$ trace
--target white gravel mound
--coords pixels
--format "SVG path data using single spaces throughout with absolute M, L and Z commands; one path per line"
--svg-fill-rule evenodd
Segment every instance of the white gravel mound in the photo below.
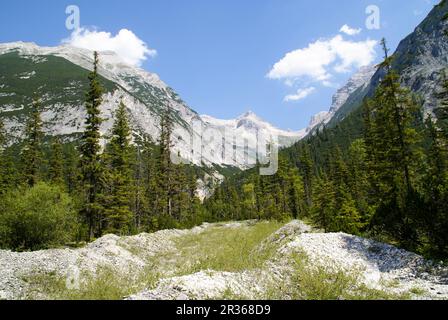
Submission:
M 173 264 L 162 264 L 163 278 L 152 288 L 131 296 L 129 300 L 139 300 L 214 299 L 226 297 L 243 297 L 247 299 L 256 299 L 263 296 L 263 292 L 274 282 L 287 281 L 293 270 L 290 263 L 291 254 L 298 252 L 305 253 L 308 257 L 311 264 L 337 270 L 344 270 L 349 273 L 358 272 L 366 286 L 396 293 L 408 292 L 412 290 L 421 292 L 415 299 L 448 299 L 448 268 L 427 261 L 419 255 L 399 249 L 393 246 L 362 238 L 341 233 L 323 233 L 314 229 L 300 221 L 292 221 L 274 233 L 261 243 L 256 250 L 261 251 L 274 248 L 276 253 L 261 269 L 234 273 L 206 270 L 196 273 L 179 277 L 170 276 L 174 273 L 170 268 Z M 151 262 L 166 256 L 181 264 L 187 262 L 179 260 L 176 245 L 183 236 L 200 233 L 211 228 L 250 228 L 255 221 L 207 224 L 188 230 L 165 230 L 150 234 L 142 234 L 131 237 L 120 237 L 113 235 L 107 235 L 81 249 L 65 249 L 18 253 L 0 250 L 0 299 L 25 299 L 29 286 L 25 277 L 36 274 L 54 274 L 64 277 L 75 269 L 94 275 L 98 267 L 108 267 L 120 274 L 136 274 Z
M 418 289 L 425 292 L 421 298 L 448 299 L 448 270 L 441 265 L 437 265 L 416 254 L 382 243 L 342 233 L 304 233 L 299 235 L 292 241 L 287 244 L 280 250 L 285 253 L 300 250 L 305 253 L 313 264 L 324 266 L 332 270 L 345 270 L 349 272 L 361 272 L 364 283 L 370 287 L 398 293 L 406 292 L 412 289 Z
M 189 300 L 193 299 L 197 300 L 218 299 L 237 297 L 253 297 L 262 292 L 262 287 L 253 282 L 255 275 L 247 272 L 239 273 L 219 272 L 209 270 L 185 276 L 162 279 L 155 290 L 146 290 L 130 297 L 126 300 Z M 246 285 L 251 282 L 251 286 Z M 228 294 L 231 296 L 226 296 Z

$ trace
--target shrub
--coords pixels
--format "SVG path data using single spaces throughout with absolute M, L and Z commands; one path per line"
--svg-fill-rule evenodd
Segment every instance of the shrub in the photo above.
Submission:
M 32 250 L 45 249 L 51 247 L 63 245 L 72 240 L 77 228 L 77 218 L 72 199 L 60 187 L 40 183 L 30 189 L 19 189 L 6 194 L 0 202 L 0 246 L 6 248 L 16 250 Z

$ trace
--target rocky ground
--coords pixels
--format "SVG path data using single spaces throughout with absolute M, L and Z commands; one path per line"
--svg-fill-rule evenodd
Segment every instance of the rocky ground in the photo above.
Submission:
M 131 300 L 190 299 L 236 299 L 240 298 L 253 299 L 262 299 L 272 297 L 266 293 L 272 290 L 272 284 L 294 285 L 289 282 L 295 271 L 291 264 L 291 256 L 299 253 L 306 256 L 310 266 L 321 266 L 329 270 L 342 270 L 348 274 L 355 272 L 360 275 L 359 280 L 368 287 L 394 294 L 410 293 L 409 298 L 418 299 L 448 299 L 448 268 L 426 260 L 415 254 L 381 243 L 341 233 L 321 233 L 299 221 L 293 221 L 281 227 L 254 247 L 251 254 L 256 256 L 271 251 L 265 262 L 256 267 L 231 272 L 216 270 L 197 270 L 188 267 L 198 255 L 203 260 L 209 257 L 200 256 L 201 247 L 188 249 L 196 254 L 180 254 L 192 236 L 211 235 L 215 232 L 226 232 L 230 230 L 243 230 L 249 232 L 257 224 L 250 222 L 219 224 L 205 224 L 190 230 L 167 230 L 130 237 L 120 237 L 107 235 L 81 249 L 62 249 L 20 253 L 0 250 L 0 299 L 50 299 L 44 288 L 38 288 L 28 279 L 34 275 L 51 275 L 70 280 L 65 283 L 69 286 L 73 284 L 73 280 L 87 274 L 95 275 L 99 267 L 107 267 L 119 276 L 126 274 L 135 275 L 150 271 L 158 275 L 155 283 L 146 289 L 136 286 L 135 291 L 123 298 Z M 29 292 L 37 290 L 38 294 L 30 295 Z M 282 298 L 291 298 L 285 294 Z

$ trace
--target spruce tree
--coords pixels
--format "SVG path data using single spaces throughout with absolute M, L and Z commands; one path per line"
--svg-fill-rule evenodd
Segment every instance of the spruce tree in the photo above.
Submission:
M 88 240 L 95 236 L 101 236 L 102 230 L 101 231 L 100 218 L 101 206 L 99 202 L 99 195 L 101 194 L 102 182 L 102 166 L 101 162 L 100 127 L 103 121 L 101 114 L 100 107 L 102 100 L 103 89 L 100 84 L 98 72 L 99 57 L 97 52 L 95 52 L 93 70 L 89 75 L 89 89 L 86 95 L 86 101 L 85 105 L 87 113 L 85 123 L 85 130 L 83 134 L 80 150 L 81 155 L 80 162 L 80 169 L 82 189 L 85 197 L 83 206 L 81 213 L 88 225 Z
M 121 101 L 115 114 L 115 118 L 111 134 L 111 139 L 107 147 L 105 155 L 107 165 L 106 176 L 106 191 L 103 197 L 103 206 L 104 232 L 124 235 L 130 233 L 132 227 L 133 217 L 133 213 L 131 210 L 133 189 L 131 155 L 132 157 L 132 148 L 130 144 L 131 129 L 129 123 L 126 107 Z
M 433 122 L 431 118 L 426 119 L 426 130 L 430 143 L 428 151 L 428 165 L 424 180 L 426 206 L 422 217 L 422 229 L 426 230 L 427 236 L 431 245 L 431 251 L 438 256 L 443 257 L 448 255 L 448 151 L 441 135 L 440 130 Z
M 24 145 L 21 156 L 22 157 L 23 177 L 24 182 L 30 187 L 32 187 L 37 184 L 41 177 L 41 172 L 43 160 L 42 147 L 42 140 L 44 135 L 42 130 L 41 109 L 40 101 L 36 98 L 32 104 L 30 113 L 26 124 Z
M 157 182 L 155 193 L 156 197 L 155 201 L 158 214 L 165 220 L 173 218 L 173 198 L 172 200 L 173 192 L 173 165 L 171 159 L 171 147 L 172 149 L 171 139 L 173 127 L 173 121 L 170 108 L 167 106 L 164 110 L 161 116 L 160 127 L 160 133 L 158 149 L 156 172 Z
M 304 144 L 306 145 L 303 147 L 299 156 L 299 162 L 298 166 L 300 171 L 303 178 L 303 182 L 306 202 L 308 209 L 312 206 L 312 188 L 313 166 L 313 162 L 311 158 L 309 146 L 308 144 Z
M 138 134 L 135 138 L 135 149 L 133 161 L 133 187 L 134 193 L 132 197 L 132 210 L 134 215 L 135 227 L 136 231 L 139 232 L 143 230 L 143 224 L 145 212 L 148 209 L 145 205 L 145 178 L 145 167 L 143 159 L 143 138 Z
M 51 150 L 49 163 L 49 167 L 48 171 L 49 179 L 53 184 L 60 186 L 64 186 L 65 182 L 64 181 L 64 155 L 63 150 L 62 143 L 59 137 L 54 137 L 51 146 Z
M 379 66 L 387 72 L 372 98 L 368 103 L 370 123 L 366 128 L 366 139 L 369 157 L 372 162 L 372 173 L 376 191 L 376 199 L 378 206 L 375 222 L 401 241 L 403 245 L 412 245 L 415 241 L 416 232 L 413 225 L 417 208 L 413 207 L 419 199 L 416 186 L 417 169 L 421 159 L 421 152 L 419 145 L 421 138 L 417 128 L 420 117 L 420 107 L 408 90 L 401 87 L 398 74 L 392 68 L 392 58 L 388 54 L 385 39 L 382 43 L 385 54 L 384 62 Z
M 362 217 L 362 221 L 366 226 L 369 222 L 373 214 L 374 208 L 374 203 L 370 198 L 371 190 L 371 186 L 369 178 L 368 165 L 368 157 L 366 149 L 366 145 L 363 139 L 358 139 L 353 141 L 349 148 L 348 155 L 349 153 L 348 167 L 350 168 L 349 173 L 349 179 L 348 186 L 352 196 L 356 204 L 356 208 Z
M 326 175 L 324 175 L 320 178 L 318 178 L 314 186 L 313 198 L 312 217 L 319 227 L 323 228 L 326 233 L 331 230 L 334 224 L 333 220 L 334 218 L 336 207 L 335 193 L 335 189 L 333 183 L 328 179 Z

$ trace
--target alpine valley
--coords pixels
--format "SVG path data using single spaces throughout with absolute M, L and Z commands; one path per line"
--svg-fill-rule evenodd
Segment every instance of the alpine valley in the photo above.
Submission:
M 114 52 L 85 50 L 71 46 L 41 47 L 31 42 L 0 43 L 0 299 L 86 299 L 183 300 L 196 299 L 289 300 L 448 299 L 448 0 L 441 0 L 392 53 L 386 38 L 381 40 L 382 61 L 376 66 L 363 65 L 334 95 L 328 109 L 313 116 L 307 128 L 297 131 L 281 130 L 249 111 L 233 119 L 217 119 L 209 115 L 200 115 L 155 74 L 127 64 Z M 278 137 L 279 154 L 273 152 L 272 139 L 264 146 L 279 166 L 269 175 L 259 174 L 265 163 L 259 161 L 258 137 Z M 191 308 L 186 302 L 177 314 L 209 316 L 214 310 L 199 307 Z M 268 303 L 264 310 L 250 305 L 237 310 L 248 314 L 271 313 Z M 355 36 L 359 31 L 344 25 L 345 34 Z M 175 154 L 189 163 L 172 161 Z

